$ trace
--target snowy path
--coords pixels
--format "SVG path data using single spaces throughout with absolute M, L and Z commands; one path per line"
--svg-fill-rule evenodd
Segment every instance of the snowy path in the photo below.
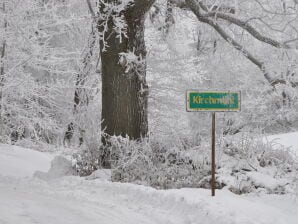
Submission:
M 297 224 L 298 217 L 297 213 L 298 207 L 298 202 L 288 196 L 277 196 L 269 195 L 261 197 L 255 196 L 238 196 L 224 190 L 217 192 L 216 198 L 211 198 L 208 190 L 199 189 L 163 190 L 159 191 L 151 188 L 129 184 L 112 183 L 107 181 L 97 180 L 87 180 L 77 177 L 65 177 L 50 182 L 46 182 L 36 179 L 0 178 L 0 224 L 24 223 L 57 224 L 79 224 L 83 223 L 90 224 L 96 223 L 107 224 L 192 224 L 259 224 Z
M 0 224 L 96 224 L 198 224 L 297 224 L 298 216 L 298 200 L 292 195 L 255 195 L 241 196 L 233 194 L 227 190 L 216 191 L 216 197 L 210 197 L 210 191 L 202 189 L 156 190 L 152 188 L 130 184 L 113 183 L 106 180 L 97 179 L 91 180 L 72 176 L 46 181 L 35 178 L 24 178 L 40 167 L 41 161 L 44 169 L 49 166 L 49 160 L 41 153 L 35 151 L 22 149 L 18 150 L 12 148 L 10 152 L 9 146 L 0 147 L 0 164 L 9 164 L 9 175 L 5 177 L 8 167 L 4 167 L 5 173 L 0 168 Z M 27 166 L 31 167 L 20 172 L 21 165 Z M 18 164 L 14 164 L 15 158 L 19 159 Z M 26 161 L 22 161 L 23 156 Z M 29 160 L 34 157 L 34 161 Z
M 175 197 L 171 198 L 159 193 L 155 190 L 148 188 L 126 184 L 115 184 L 103 181 L 88 181 L 75 177 L 64 178 L 50 183 L 36 180 L 18 180 L 10 179 L 0 185 L 0 196 L 1 200 L 0 207 L 0 223 L 22 223 L 26 224 L 32 223 L 49 224 L 47 223 L 63 224 L 92 223 L 113 224 L 157 224 L 162 223 L 167 224 L 200 223 L 202 222 L 191 222 L 189 215 L 193 216 L 199 212 L 204 217 L 196 206 L 192 206 L 176 201 Z M 210 217 L 210 221 L 204 220 L 203 224 L 215 219 Z
M 118 207 L 106 201 L 94 203 L 94 202 L 79 201 L 74 199 L 47 195 L 42 195 L 32 192 L 29 193 L 7 188 L 1 188 L 0 193 L 1 202 L 0 207 L 1 214 L 0 221 L 1 224 L 12 223 L 30 224 L 34 223 L 47 224 L 51 223 L 56 224 L 65 224 L 88 223 L 92 224 L 105 223 L 113 224 L 128 223 L 150 223 L 147 218 L 145 218 L 137 213 L 124 208 Z

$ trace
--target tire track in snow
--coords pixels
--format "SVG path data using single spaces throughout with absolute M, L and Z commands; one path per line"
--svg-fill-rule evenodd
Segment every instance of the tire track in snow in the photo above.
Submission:
M 75 224 L 80 224 L 84 223 L 89 224 L 117 224 L 132 223 L 148 224 L 150 223 L 147 218 L 124 207 L 116 206 L 105 201 L 104 203 L 79 200 L 56 195 L 41 194 L 40 192 L 33 192 L 32 190 L 15 188 L 1 187 L 0 190 L 0 224 L 13 224 L 17 223 L 26 224 Z
M 73 224 L 82 223 L 91 224 L 95 223 L 106 224 L 198 224 L 276 224 L 296 224 L 295 214 L 289 217 L 281 210 L 273 206 L 262 204 L 262 199 L 258 200 L 251 200 L 246 196 L 241 196 L 235 195 L 229 192 L 218 191 L 216 198 L 211 198 L 208 191 L 200 189 L 158 190 L 148 187 L 131 184 L 116 183 L 100 180 L 88 180 L 78 177 L 65 177 L 47 182 L 36 179 L 20 179 L 22 180 L 6 179 L 3 184 L 0 177 L 0 201 L 7 190 L 12 194 L 11 189 L 15 188 L 18 195 L 23 201 L 30 200 L 37 201 L 45 209 L 53 210 L 61 208 L 62 211 L 74 220 L 78 217 L 79 222 L 68 222 Z M 54 224 L 69 224 L 66 222 L 62 222 L 61 218 Z M 29 217 L 36 218 L 36 214 L 32 213 Z M 0 224 L 1 222 L 1 200 L 0 202 Z M 34 211 L 34 206 L 29 211 Z M 51 222 L 38 222 L 41 223 L 53 223 Z M 64 216 L 60 214 L 56 217 Z
M 189 205 L 184 201 L 171 196 L 167 196 L 154 189 L 130 184 L 114 183 L 96 180 L 88 181 L 78 177 L 66 177 L 61 179 L 49 182 L 39 181 L 38 179 L 9 181 L 0 188 L 0 198 L 4 198 L 4 206 L 0 201 L 0 210 L 11 215 L 0 217 L 0 222 L 9 223 L 17 223 L 15 222 L 7 222 L 10 216 L 17 216 L 26 220 L 30 219 L 38 221 L 36 223 L 46 224 L 50 223 L 61 224 L 92 223 L 109 224 L 179 224 L 214 223 L 215 219 L 209 216 L 200 209 L 198 205 Z M 25 206 L 21 209 L 15 210 L 16 213 L 3 210 L 8 204 L 19 209 L 20 203 Z M 25 224 L 34 222 L 23 222 Z M 21 217 L 21 213 L 26 215 Z M 66 216 L 70 218 L 61 218 Z

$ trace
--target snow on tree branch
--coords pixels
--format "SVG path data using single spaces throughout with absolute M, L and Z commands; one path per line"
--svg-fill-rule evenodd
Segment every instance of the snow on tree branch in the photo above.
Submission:
M 143 74 L 144 74 L 145 66 L 146 65 L 145 61 L 142 57 L 142 55 L 136 55 L 135 50 L 135 48 L 133 51 L 129 52 L 123 52 L 118 55 L 120 55 L 119 64 L 125 68 L 125 74 L 131 75 L 135 73 L 141 81 L 145 78 Z M 135 72 L 132 72 L 133 71 Z
M 286 80 L 282 79 L 273 78 L 268 72 L 265 67 L 264 62 L 258 59 L 250 52 L 227 33 L 225 31 L 218 23 L 219 19 L 223 20 L 238 26 L 252 35 L 256 39 L 262 42 L 270 45 L 276 48 L 293 49 L 289 44 L 287 43 L 295 41 L 295 39 L 293 40 L 283 42 L 277 41 L 268 36 L 263 35 L 247 22 L 237 18 L 231 15 L 231 11 L 225 12 L 221 12 L 220 7 L 211 7 L 211 11 L 202 1 L 190 0 L 173 0 L 173 3 L 177 6 L 183 9 L 190 9 L 196 16 L 199 21 L 207 24 L 214 28 L 221 37 L 229 43 L 236 49 L 242 53 L 245 57 L 259 68 L 263 73 L 265 78 L 273 87 L 278 84 L 285 84 L 288 82 Z M 292 87 L 296 87 L 298 84 L 294 82 L 295 83 L 290 83 Z M 217 8 L 219 10 L 213 10 Z M 294 49 L 298 49 L 297 47 Z
M 270 45 L 277 48 L 292 49 L 298 49 L 298 46 L 294 47 L 288 43 L 296 41 L 296 38 L 290 40 L 280 41 L 275 40 L 272 38 L 264 35 L 259 32 L 256 28 L 249 24 L 249 21 L 244 21 L 230 14 L 235 14 L 235 9 L 223 6 L 214 6 L 210 8 L 203 3 L 203 1 L 189 0 L 172 0 L 174 4 L 178 7 L 185 9 L 186 8 L 191 10 L 197 17 L 199 21 L 203 18 L 208 18 L 212 19 L 216 23 L 220 19 L 227 22 L 231 23 L 240 27 L 252 35 L 253 37 L 262 42 Z
M 115 32 L 120 42 L 122 42 L 122 38 L 128 36 L 126 36 L 127 26 L 124 16 L 123 12 L 134 3 L 133 2 L 132 0 L 128 0 L 116 2 L 107 2 L 103 0 L 100 0 L 99 3 L 100 10 L 98 18 L 98 26 L 100 39 L 102 40 L 103 44 L 103 51 L 105 51 L 107 46 L 107 42 L 105 41 L 110 37 L 105 35 L 108 33 L 112 33 L 108 30 L 110 30 L 111 22 L 113 31 L 112 32 Z

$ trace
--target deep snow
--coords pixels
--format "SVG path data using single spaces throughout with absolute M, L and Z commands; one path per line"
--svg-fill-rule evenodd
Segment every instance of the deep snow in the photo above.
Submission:
M 27 149 L 21 147 L 8 145 L 0 144 L 0 174 L 5 176 L 24 177 L 29 176 L 27 177 L 32 177 L 32 176 L 36 170 L 44 171 L 48 171 L 50 167 L 50 163 L 54 156 L 49 155 L 49 154 Z
M 280 145 L 285 147 L 285 149 L 289 149 L 294 155 L 298 156 L 298 132 L 290 132 L 292 133 L 280 134 L 268 136 L 266 138 L 267 141 L 272 142 L 272 144 L 275 144 Z
M 144 223 L 153 224 L 236 224 L 297 224 L 298 218 L 298 201 L 296 195 L 268 195 L 262 194 L 236 195 L 226 190 L 218 190 L 215 197 L 210 197 L 210 190 L 200 189 L 158 190 L 148 187 L 131 184 L 115 183 L 109 182 L 108 171 L 99 171 L 90 178 L 83 178 L 75 176 L 53 177 L 46 179 L 32 178 L 33 172 L 39 170 L 44 171 L 50 168 L 51 156 L 40 152 L 13 146 L 0 145 L 0 224 L 29 224 L 33 223 L 48 224 L 83 224 L 140 224 Z

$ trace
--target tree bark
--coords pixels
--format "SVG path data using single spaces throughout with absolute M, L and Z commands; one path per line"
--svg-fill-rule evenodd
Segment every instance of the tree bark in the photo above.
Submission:
M 145 15 L 154 1 L 143 1 L 145 4 L 141 4 L 142 0 L 138 0 L 131 6 L 125 9 L 120 16 L 124 17 L 127 27 L 126 37 L 121 40 L 118 35 L 113 29 L 114 21 L 111 15 L 106 22 L 106 30 L 99 24 L 99 32 L 105 32 L 105 38 L 101 39 L 101 48 L 102 78 L 102 132 L 104 133 L 103 142 L 105 145 L 107 142 L 107 137 L 115 135 L 137 140 L 147 136 L 148 126 L 147 106 L 148 98 L 148 87 L 146 81 L 146 50 L 144 36 L 144 29 Z M 138 60 L 131 61 L 126 56 L 127 53 L 135 55 Z M 100 5 L 100 11 L 103 12 L 105 5 Z M 123 55 L 120 61 L 120 55 Z

